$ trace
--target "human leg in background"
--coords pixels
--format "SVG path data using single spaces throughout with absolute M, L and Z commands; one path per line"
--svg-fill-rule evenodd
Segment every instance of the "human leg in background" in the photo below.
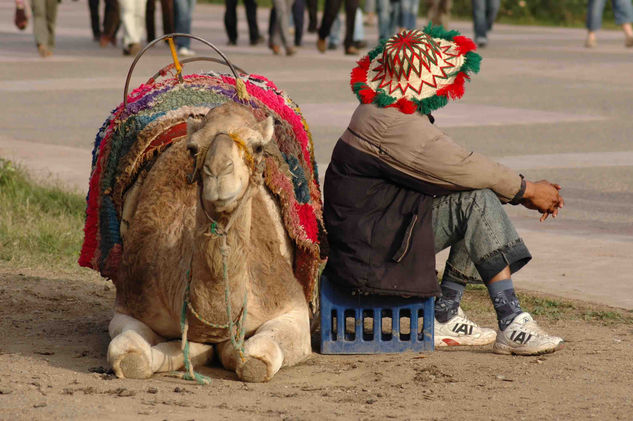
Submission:
M 298 47 L 302 46 L 302 38 L 304 26 L 305 0 L 295 0 L 292 4 L 292 14 L 295 25 L 294 40 L 294 45 Z
M 625 35 L 625 47 L 633 47 L 633 29 L 632 25 L 633 19 L 633 4 L 631 0 L 612 0 L 612 4 L 614 12 L 615 20 L 616 24 L 621 26 Z
M 359 49 L 364 48 L 368 45 L 366 44 L 365 37 L 363 19 L 363 15 L 360 7 L 356 8 L 355 18 L 353 36 L 353 46 Z
M 416 29 L 416 20 L 418 12 L 419 4 L 419 0 L 400 0 L 400 27 L 407 29 Z
M 191 23 L 192 15 L 196 0 L 174 0 L 174 28 L 176 33 L 191 34 Z M 186 37 L 176 37 L 175 42 L 178 50 L 178 54 L 182 56 L 192 56 L 196 53 L 190 49 L 191 39 Z
M 442 26 L 446 29 L 448 29 L 450 18 L 450 13 L 452 5 L 452 0 L 429 0 L 428 5 L 428 18 L 431 23 L 435 26 Z
M 378 18 L 378 41 L 386 40 L 395 34 L 398 20 L 399 3 L 388 0 L 376 0 L 376 11 Z
M 175 31 L 175 25 L 174 21 L 175 17 L 174 4 L 174 0 L 160 0 L 162 16 L 163 32 L 164 35 L 176 32 Z
M 356 16 L 356 12 L 358 8 L 359 4 L 359 0 L 345 0 L 345 16 L 346 20 L 345 31 L 344 47 L 345 47 L 344 53 L 348 55 L 356 55 L 360 52 L 358 50 L 354 45 L 354 32 Z
M 105 8 L 102 34 L 100 38 L 100 46 L 105 47 L 109 44 L 116 45 L 116 36 L 120 23 L 119 5 L 118 0 L 105 0 Z
M 237 29 L 237 15 L 236 11 L 237 5 L 237 0 L 225 0 L 225 9 L 224 20 L 225 28 L 228 38 L 228 45 L 236 45 L 238 36 Z
M 309 21 L 308 25 L 308 29 L 307 29 L 309 33 L 313 33 L 317 32 L 318 20 L 317 14 L 318 4 L 318 0 L 307 0 L 308 17 Z
M 244 0 L 244 3 L 246 11 L 246 15 L 249 31 L 249 41 L 250 45 L 256 45 L 264 41 L 260 34 L 257 21 L 257 5 L 256 0 Z
M 88 3 L 89 7 L 91 28 L 93 35 L 93 41 L 99 41 L 101 34 L 100 22 L 99 13 L 99 0 L 89 0 Z
M 274 17 L 275 17 L 273 27 L 271 45 L 274 54 L 280 54 L 279 48 L 280 44 L 284 46 L 287 55 L 292 55 L 295 51 L 291 43 L 289 26 L 290 0 L 273 0 L 275 12 Z
M 486 16 L 487 32 L 491 32 L 494 22 L 495 21 L 500 8 L 500 0 L 486 0 Z
M 43 57 L 47 57 L 51 55 L 55 43 L 54 38 L 54 34 L 57 6 L 57 0 L 32 0 L 31 4 L 33 20 L 33 28 L 35 41 L 39 54 Z
M 341 6 L 342 0 L 326 0 L 323 14 L 321 24 L 318 31 L 317 49 L 323 53 L 326 51 L 326 39 L 330 34 L 331 28 Z
M 32 0 L 31 2 L 33 22 L 33 30 L 35 42 L 39 53 L 42 57 L 46 57 L 51 54 L 48 48 L 48 33 L 46 25 L 46 0 Z
M 341 38 L 340 34 L 341 30 L 341 23 L 340 14 L 337 15 L 331 27 L 329 36 L 328 37 L 328 43 L 327 50 L 336 50 L 341 42 Z
M 549 335 L 540 328 L 528 313 L 522 311 L 512 285 L 511 274 L 519 270 L 531 259 L 531 255 L 517 233 L 495 194 L 489 190 L 477 190 L 451 194 L 433 200 L 433 224 L 436 252 L 451 246 L 443 277 L 442 288 L 444 296 L 438 299 L 436 305 L 439 340 L 448 339 L 447 345 L 466 344 L 473 333 L 480 333 L 476 324 L 468 320 L 458 307 L 466 283 L 481 279 L 486 285 L 498 318 L 499 330 L 493 350 L 497 353 L 531 355 L 552 352 L 562 348 L 563 342 L 561 338 Z M 452 321 L 456 318 L 464 318 L 457 323 Z
M 269 15 L 268 30 L 268 38 L 269 42 L 268 44 L 269 48 L 273 49 L 273 36 L 275 28 L 274 28 L 276 20 L 276 10 L 273 3 L 273 7 L 271 7 Z
M 57 0 L 46 0 L 46 23 L 48 35 L 48 47 L 51 52 L 55 47 L 55 32 L 58 2 Z
M 596 37 L 595 33 L 601 28 L 603 11 L 606 1 L 607 0 L 589 0 L 587 8 L 587 15 L 586 26 L 588 31 L 586 40 L 584 45 L 588 48 L 592 48 L 596 46 Z
M 146 5 L 144 0 L 119 0 L 119 4 L 121 12 L 121 21 L 123 28 L 123 55 L 136 55 L 141 49 L 141 43 L 144 36 L 145 22 L 145 13 Z
M 489 25 L 489 20 L 492 15 L 490 10 L 494 9 L 490 7 L 491 3 L 500 1 L 498 0 L 472 0 L 473 18 L 475 41 L 479 47 L 485 47 L 488 42 L 487 34 L 491 25 Z M 494 14 L 496 17 L 496 12 Z
M 156 38 L 155 27 L 155 10 L 156 0 L 147 0 L 146 4 L 145 17 L 145 21 L 147 40 L 148 43 L 152 41 Z

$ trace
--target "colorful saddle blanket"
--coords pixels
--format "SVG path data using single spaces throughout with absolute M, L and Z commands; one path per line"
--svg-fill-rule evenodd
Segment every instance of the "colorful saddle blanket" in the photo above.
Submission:
M 191 116 L 203 116 L 211 109 L 229 101 L 237 102 L 251 107 L 257 119 L 271 114 L 276 121 L 273 139 L 281 152 L 280 157 L 265 157 L 265 183 L 278 200 L 287 232 L 295 245 L 294 273 L 304 288 L 306 299 L 313 302 L 318 274 L 327 254 L 327 240 L 323 226 L 321 194 L 311 135 L 298 106 L 269 80 L 259 75 L 240 76 L 249 95 L 238 95 L 234 77 L 216 72 L 185 76 L 182 84 L 174 77 L 158 82 L 151 80 L 129 94 L 127 106 L 119 105 L 106 120 L 97 134 L 94 145 L 84 233 L 84 241 L 79 260 L 79 265 L 99 271 L 101 275 L 112 279 L 116 277 L 123 251 L 120 230 L 124 194 L 142 172 L 150 168 L 157 156 L 171 144 L 186 139 L 186 120 Z

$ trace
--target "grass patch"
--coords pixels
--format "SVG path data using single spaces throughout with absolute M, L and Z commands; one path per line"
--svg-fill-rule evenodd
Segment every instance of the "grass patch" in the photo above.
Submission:
M 517 293 L 522 309 L 532 314 L 536 320 L 548 320 L 552 321 L 563 320 L 582 320 L 603 325 L 620 324 L 633 324 L 633 311 L 627 310 L 622 310 L 605 306 L 600 306 L 580 301 L 571 300 L 547 296 L 539 293 L 523 292 Z M 482 285 L 467 285 L 462 302 L 462 307 L 473 320 L 496 320 L 494 310 L 490 301 L 486 287 Z
M 81 195 L 68 192 L 58 186 L 42 186 L 34 182 L 22 168 L 16 166 L 11 162 L 0 158 L 0 262 L 7 263 L 13 266 L 67 269 L 77 268 L 77 260 L 83 237 L 83 228 L 85 209 L 85 200 Z

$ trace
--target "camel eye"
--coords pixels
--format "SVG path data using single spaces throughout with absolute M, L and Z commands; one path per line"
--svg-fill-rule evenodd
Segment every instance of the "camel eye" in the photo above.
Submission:
M 260 154 L 263 152 L 263 145 L 260 143 L 259 143 L 254 146 L 253 150 L 255 153 Z

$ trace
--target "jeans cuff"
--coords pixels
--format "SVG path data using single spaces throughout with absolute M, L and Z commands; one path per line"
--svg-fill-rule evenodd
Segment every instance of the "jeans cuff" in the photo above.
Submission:
M 461 285 L 472 284 L 481 284 L 483 280 L 479 277 L 470 276 L 461 272 L 454 267 L 447 263 L 442 278 L 442 283 L 446 281 L 451 281 Z
M 532 257 L 522 240 L 520 238 L 496 250 L 481 258 L 479 262 L 475 262 L 475 265 L 485 284 L 507 266 L 509 266 L 511 273 L 515 273 L 531 260 Z

